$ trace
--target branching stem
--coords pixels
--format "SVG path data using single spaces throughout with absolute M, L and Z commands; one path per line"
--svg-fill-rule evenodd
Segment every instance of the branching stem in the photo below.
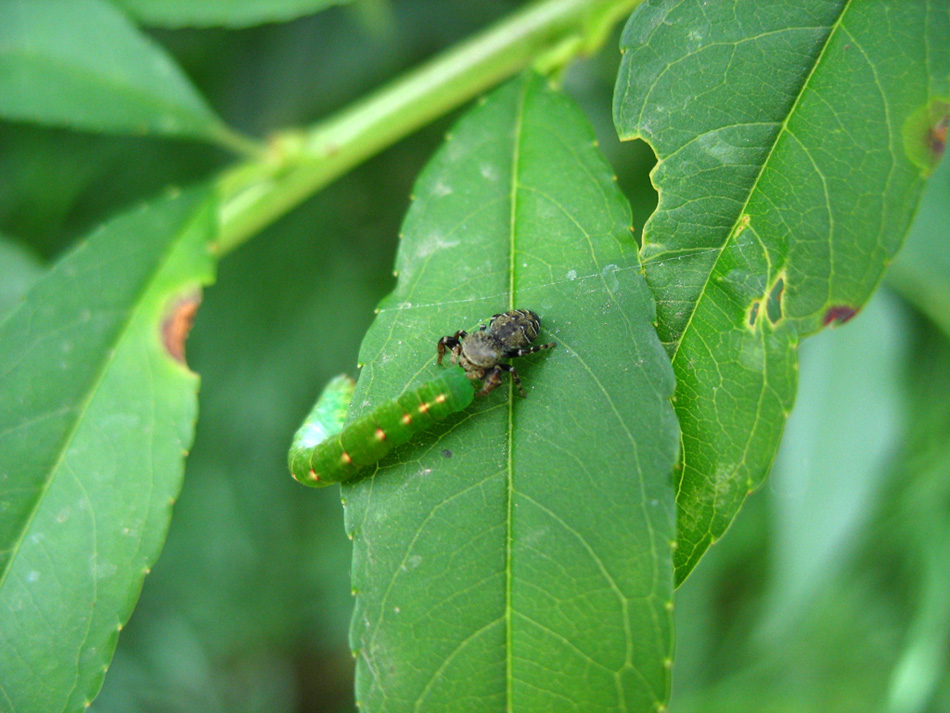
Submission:
M 275 134 L 264 156 L 245 161 L 224 172 L 218 181 L 222 199 L 218 253 L 229 252 L 329 183 L 398 140 L 457 107 L 532 63 L 548 73 L 555 64 L 598 49 L 614 24 L 627 16 L 641 0 L 541 0 L 514 14 L 388 84 L 364 98 L 304 131 Z

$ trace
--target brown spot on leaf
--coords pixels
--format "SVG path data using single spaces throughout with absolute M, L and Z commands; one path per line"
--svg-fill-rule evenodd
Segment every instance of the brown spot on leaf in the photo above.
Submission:
M 950 127 L 950 98 L 936 98 L 912 113 L 905 122 L 902 130 L 906 155 L 916 165 L 921 169 L 921 174 L 925 177 L 930 175 L 936 167 L 945 151 Z
M 930 128 L 930 150 L 936 160 L 940 159 L 945 151 L 948 135 L 948 130 L 950 130 L 950 116 L 945 115 Z
M 171 301 L 161 325 L 162 340 L 168 354 L 181 363 L 185 365 L 185 343 L 194 321 L 202 296 L 199 289 Z
M 827 309 L 822 322 L 825 327 L 831 324 L 842 324 L 853 318 L 858 311 L 854 308 L 842 305 L 840 306 L 833 306 Z

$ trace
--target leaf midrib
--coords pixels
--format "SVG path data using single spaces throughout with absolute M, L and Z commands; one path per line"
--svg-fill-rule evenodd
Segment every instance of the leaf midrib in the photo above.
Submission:
M 506 711 L 513 711 L 513 611 L 512 602 L 513 530 L 514 470 L 513 466 L 514 400 L 514 391 L 513 380 L 508 378 L 507 448 L 506 533 L 505 558 L 505 591 L 506 689 Z M 517 203 L 519 180 L 520 145 L 523 133 L 523 116 L 529 82 L 522 82 L 513 131 L 513 147 L 510 177 L 511 184 L 509 203 L 509 310 L 515 309 L 515 258 Z

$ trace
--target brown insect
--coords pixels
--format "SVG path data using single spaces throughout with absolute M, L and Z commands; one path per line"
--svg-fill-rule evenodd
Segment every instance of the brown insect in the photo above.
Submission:
M 470 334 L 461 329 L 453 335 L 442 337 L 437 343 L 438 361 L 440 365 L 447 350 L 452 352 L 451 362 L 461 366 L 470 380 L 482 380 L 483 385 L 478 395 L 486 395 L 500 385 L 502 372 L 508 372 L 524 398 L 526 395 L 515 367 L 504 361 L 554 347 L 555 343 L 530 346 L 539 335 L 540 323 L 538 316 L 530 310 L 512 310 L 501 314 L 494 315 L 487 326 L 483 325 L 477 331 Z

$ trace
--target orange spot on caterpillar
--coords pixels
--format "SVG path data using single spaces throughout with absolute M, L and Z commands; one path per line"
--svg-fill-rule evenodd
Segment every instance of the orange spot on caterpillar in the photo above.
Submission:
M 315 471 L 315 470 L 311 469 L 309 473 L 310 478 L 314 481 L 319 481 L 320 479 L 318 475 Z
M 421 402 L 419 405 L 418 409 L 420 413 L 427 413 L 429 409 L 429 405 L 425 402 Z
M 341 462 L 346 465 L 350 465 L 352 463 L 352 459 L 346 451 L 343 451 L 341 457 Z
M 409 413 L 404 413 L 401 420 L 403 424 L 407 426 L 411 424 L 412 422 L 412 418 Z
M 195 316 L 201 301 L 201 290 L 197 289 L 176 298 L 171 301 L 167 308 L 161 323 L 161 331 L 162 341 L 168 354 L 178 362 L 185 364 L 185 343 L 194 321 Z
M 435 398 L 435 403 L 441 404 L 445 402 L 447 399 L 446 395 L 443 393 L 439 393 Z
M 375 432 L 375 438 L 379 441 L 387 440 L 386 439 L 386 434 L 381 428 L 377 428 Z
M 849 306 L 841 305 L 828 308 L 825 314 L 822 322 L 823 326 L 827 326 L 833 323 L 842 324 L 854 317 L 858 310 Z

